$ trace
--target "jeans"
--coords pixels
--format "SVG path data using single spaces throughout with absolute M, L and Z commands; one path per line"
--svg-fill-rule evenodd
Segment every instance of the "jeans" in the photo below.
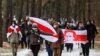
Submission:
M 53 56 L 53 49 L 51 45 L 46 45 L 46 49 L 48 53 L 48 56 Z

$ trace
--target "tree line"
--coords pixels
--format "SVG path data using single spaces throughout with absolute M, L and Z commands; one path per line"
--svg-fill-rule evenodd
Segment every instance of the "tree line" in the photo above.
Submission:
M 100 18 L 99 20 L 100 16 L 100 12 L 99 14 L 100 6 L 100 1 L 98 0 L 0 0 L 0 32 L 1 30 L 0 35 L 1 35 L 0 40 L 0 46 L 2 46 L 2 41 L 6 41 L 6 35 L 7 27 L 10 25 L 14 15 L 15 15 L 20 25 L 21 21 L 21 19 L 25 19 L 25 16 L 29 16 L 43 18 L 47 19 L 48 18 L 52 18 L 56 19 L 63 18 L 69 18 L 67 19 L 74 18 L 76 20 L 80 20 L 84 21 L 89 19 L 93 19 L 96 20 L 96 24 L 99 26 L 100 26 L 99 24 Z

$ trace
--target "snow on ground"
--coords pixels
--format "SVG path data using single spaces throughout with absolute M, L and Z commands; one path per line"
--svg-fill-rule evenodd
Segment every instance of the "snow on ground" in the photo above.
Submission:
M 74 50 L 71 52 L 67 52 L 65 47 L 62 53 L 62 56 L 67 56 L 65 55 L 70 56 L 81 56 L 79 55 L 81 50 L 78 46 L 78 45 L 75 44 L 74 46 Z M 100 51 L 93 49 L 91 49 L 90 52 L 90 56 L 100 56 Z M 19 51 L 18 54 L 18 56 L 26 56 L 26 55 L 23 55 L 29 52 L 30 54 L 26 54 L 28 55 L 27 56 L 31 56 L 33 55 L 30 55 L 32 53 L 29 51 L 27 51 L 27 49 L 22 50 L 24 51 Z M 45 51 L 47 50 L 43 50 L 39 52 L 39 56 L 48 56 L 47 52 Z M 12 53 L 0 53 L 0 56 L 12 56 Z

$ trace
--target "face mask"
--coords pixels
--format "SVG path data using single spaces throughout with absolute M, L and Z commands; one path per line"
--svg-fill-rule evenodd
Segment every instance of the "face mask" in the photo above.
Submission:
M 52 26 L 55 28 L 57 28 L 57 25 Z
M 31 23 L 29 20 L 27 24 L 30 25 Z
M 33 30 L 37 30 L 37 28 L 32 28 Z
M 33 31 L 34 30 L 37 30 L 37 27 L 36 26 L 32 26 Z
M 80 23 L 79 27 L 83 27 L 82 23 L 81 25 Z
M 12 26 L 14 27 L 15 25 L 13 22 Z
M 88 25 L 91 23 L 87 22 L 87 26 Z
M 91 21 L 92 24 L 95 24 L 93 23 L 95 22 Z

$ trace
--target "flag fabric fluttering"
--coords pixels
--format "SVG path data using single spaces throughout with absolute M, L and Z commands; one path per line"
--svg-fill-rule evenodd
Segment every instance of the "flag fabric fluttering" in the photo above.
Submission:
M 29 17 L 29 18 L 32 23 L 32 24 L 37 23 L 39 30 L 40 30 L 44 32 L 52 34 L 53 36 L 46 35 L 40 34 L 41 37 L 48 41 L 52 42 L 56 42 L 58 39 L 58 34 L 57 33 L 51 25 L 46 21 L 42 19 L 33 17 Z M 87 43 L 87 30 L 72 30 L 62 29 L 63 34 L 64 38 L 64 42 L 66 43 L 70 42 L 74 43 L 72 42 L 77 43 Z M 70 39 L 70 37 L 71 37 L 71 38 Z
M 35 23 L 37 23 L 39 30 L 43 31 L 44 32 L 52 34 L 54 36 L 51 36 L 40 34 L 41 37 L 48 41 L 52 42 L 56 42 L 58 39 L 57 35 L 58 37 L 58 35 L 52 26 L 46 21 L 42 19 L 33 17 L 29 17 L 30 21 L 31 19 L 32 24 Z

